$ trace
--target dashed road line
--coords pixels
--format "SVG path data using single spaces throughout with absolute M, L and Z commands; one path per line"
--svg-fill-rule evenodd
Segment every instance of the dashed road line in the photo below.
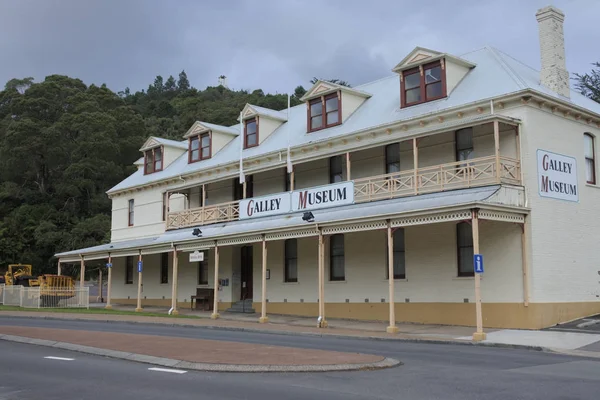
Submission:
M 151 371 L 162 372 L 174 373 L 179 374 L 184 374 L 188 372 L 188 371 L 183 370 L 169 369 L 162 368 L 158 368 L 152 367 L 154 368 L 147 368 Z
M 74 361 L 74 359 L 72 358 L 56 357 L 52 356 L 43 357 L 46 359 L 56 360 L 65 361 Z

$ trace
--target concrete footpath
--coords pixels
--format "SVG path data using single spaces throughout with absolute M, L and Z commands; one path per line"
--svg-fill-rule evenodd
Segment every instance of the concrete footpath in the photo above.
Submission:
M 258 314 L 223 313 L 218 321 L 210 319 L 210 312 L 202 312 L 179 309 L 186 318 L 169 317 L 166 313 L 167 309 L 148 307 L 143 312 L 154 313 L 164 313 L 165 317 L 136 315 L 100 314 L 4 311 L 0 311 L 0 317 L 20 317 L 77 320 L 109 321 L 200 327 L 218 329 L 296 335 L 329 336 L 380 340 L 426 341 L 436 343 L 448 343 L 535 349 L 582 356 L 600 358 L 600 334 L 535 330 L 485 329 L 487 340 L 476 343 L 472 342 L 473 327 L 412 324 L 397 324 L 400 331 L 397 335 L 385 333 L 386 323 L 333 319 L 328 320 L 329 327 L 325 329 L 316 328 L 316 319 L 307 317 L 269 315 L 269 322 L 265 324 L 258 324 Z M 122 306 L 115 306 L 115 310 L 130 311 L 132 307 Z

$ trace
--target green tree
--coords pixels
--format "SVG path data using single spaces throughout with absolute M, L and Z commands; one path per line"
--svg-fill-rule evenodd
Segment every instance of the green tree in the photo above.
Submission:
M 177 86 L 179 91 L 186 91 L 190 89 L 191 87 L 186 73 L 185 70 L 182 70 L 179 75 L 178 80 Z
M 600 103 L 600 62 L 597 62 L 591 65 L 595 66 L 590 73 L 580 74 L 576 73 L 574 79 L 576 82 L 575 87 L 585 96 L 599 103 Z

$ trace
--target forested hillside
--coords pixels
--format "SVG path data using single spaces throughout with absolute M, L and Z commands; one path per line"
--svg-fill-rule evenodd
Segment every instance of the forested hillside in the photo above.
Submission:
M 48 76 L 43 82 L 35 83 L 32 78 L 10 80 L 0 94 L 0 272 L 8 263 L 33 263 L 36 272 L 55 272 L 56 260 L 52 257 L 56 252 L 101 244 L 109 241 L 111 203 L 104 192 L 134 171 L 133 162 L 140 157 L 139 149 L 147 137 L 153 135 L 179 140 L 196 119 L 233 126 L 244 104 L 249 103 L 279 110 L 287 107 L 287 94 L 264 94 L 262 90 L 246 91 L 233 91 L 221 86 L 200 90 L 192 88 L 184 71 L 176 79 L 172 76 L 164 81 L 160 76 L 144 91 L 130 93 L 128 89 L 116 94 L 104 86 L 87 85 L 79 79 L 57 75 Z M 304 90 L 300 85 L 291 100 L 296 105 Z

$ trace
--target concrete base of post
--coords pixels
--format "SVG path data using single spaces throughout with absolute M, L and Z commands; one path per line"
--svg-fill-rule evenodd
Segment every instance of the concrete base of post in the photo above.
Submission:
M 472 340 L 476 342 L 483 341 L 484 339 L 485 341 L 487 336 L 485 332 L 476 332 L 472 334 L 474 335 L 473 336 Z
M 137 308 L 136 307 L 135 312 L 142 312 L 143 310 L 143 308 L 139 307 L 141 308 Z
M 219 319 L 220 316 L 219 313 L 215 313 L 217 312 L 213 313 L 212 313 L 210 318 L 214 320 Z
M 399 328 L 396 326 L 389 326 L 386 328 L 386 332 L 390 334 L 395 334 L 399 332 Z
M 260 317 L 259 319 L 259 323 L 267 323 L 269 319 L 268 317 Z
M 106 305 L 104 308 L 107 310 L 111 310 L 113 309 L 112 305 Z
M 173 310 L 171 313 L 171 315 L 175 316 L 179 315 L 179 314 L 178 310 Z
M 324 319 L 323 319 L 319 322 L 318 327 L 321 328 L 327 328 L 328 326 L 328 322 Z

